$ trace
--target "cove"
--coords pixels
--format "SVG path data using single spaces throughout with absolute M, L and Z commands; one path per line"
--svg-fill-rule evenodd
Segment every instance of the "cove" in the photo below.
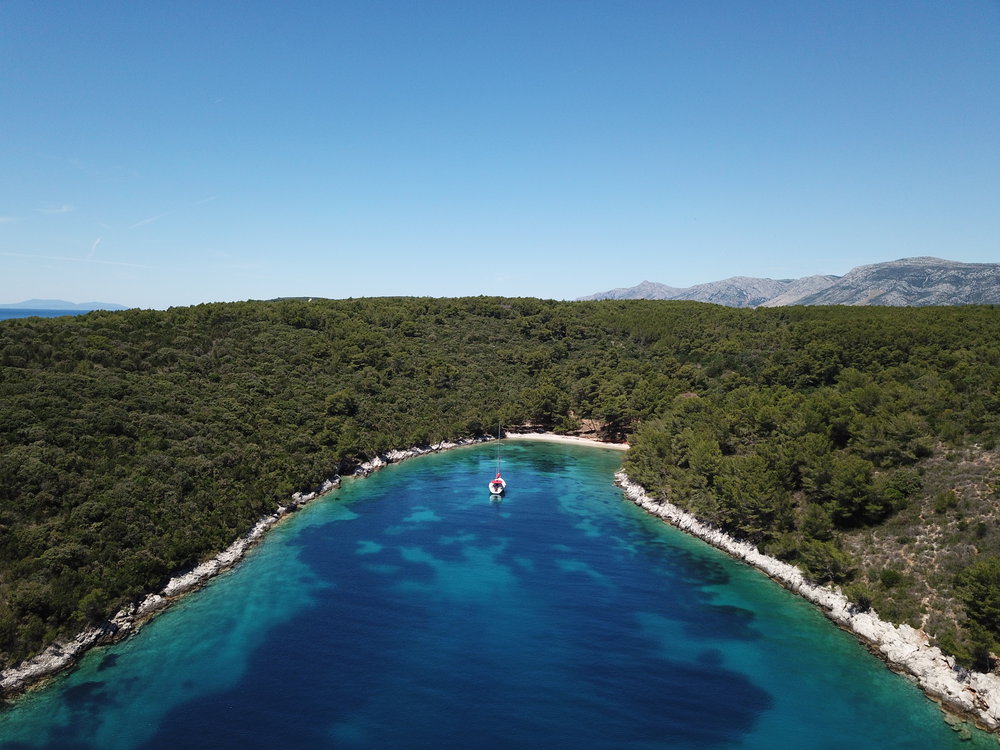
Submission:
M 88 654 L 75 670 L 0 713 L 0 747 L 7 748 L 523 748 L 941 748 L 997 747 L 993 737 L 972 729 L 966 741 L 945 723 L 938 708 L 810 606 L 747 566 L 641 512 L 612 484 L 621 453 L 587 446 L 518 442 L 503 447 L 508 495 L 491 503 L 485 485 L 495 470 L 495 451 L 489 444 L 429 455 L 386 468 L 363 480 L 350 480 L 273 530 L 238 567 L 167 610 L 129 640 Z

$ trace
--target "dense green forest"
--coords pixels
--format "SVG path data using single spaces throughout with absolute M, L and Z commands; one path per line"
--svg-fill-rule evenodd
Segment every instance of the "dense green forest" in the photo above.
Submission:
M 965 662 L 985 667 L 1000 638 L 1000 457 L 1000 309 L 992 307 L 732 309 L 697 303 L 642 301 L 566 302 L 478 297 L 463 299 L 404 298 L 226 303 L 156 311 L 97 312 L 75 317 L 0 321 L 0 667 L 15 663 L 52 641 L 100 620 L 226 545 L 290 496 L 385 450 L 492 432 L 498 422 L 574 432 L 584 420 L 599 424 L 604 438 L 631 441 L 625 468 L 647 489 L 799 566 L 818 580 L 842 584 L 861 605 L 872 605 L 889 618 L 921 625 Z

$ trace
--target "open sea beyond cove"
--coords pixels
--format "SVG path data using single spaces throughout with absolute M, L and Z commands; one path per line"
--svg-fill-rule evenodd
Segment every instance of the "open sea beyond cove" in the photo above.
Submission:
M 124 643 L 91 652 L 72 673 L 29 695 L 0 715 L 0 748 L 164 748 L 565 748 L 569 749 L 742 748 L 942 749 L 998 746 L 989 734 L 949 728 L 938 708 L 810 606 L 755 571 L 645 514 L 623 498 L 611 480 L 622 454 L 587 446 L 512 441 L 503 443 L 508 495 L 491 503 L 486 484 L 495 471 L 495 446 L 486 444 L 423 457 L 389 467 L 363 480 L 351 480 L 277 527 L 239 566 L 165 612 Z
M 0 320 L 17 318 L 36 317 L 60 317 L 70 315 L 81 315 L 90 311 L 78 310 L 56 309 L 0 308 Z

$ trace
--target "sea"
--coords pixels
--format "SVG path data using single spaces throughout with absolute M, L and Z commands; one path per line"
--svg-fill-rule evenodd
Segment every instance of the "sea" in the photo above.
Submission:
M 89 310 L 44 309 L 0 308 L 0 320 L 16 318 L 39 317 L 56 317 L 86 314 Z
M 471 446 L 405 461 L 362 479 L 351 479 L 280 524 L 237 566 L 159 615 L 128 640 L 90 652 L 74 670 L 15 702 L 0 714 L 0 748 L 90 749 L 264 748 L 665 750 L 670 749 L 903 749 L 997 748 L 995 738 L 965 725 L 950 726 L 939 708 L 811 606 L 755 570 L 641 512 L 612 484 L 623 455 L 601 447 L 505 440 L 502 465 L 509 491 L 500 499 L 490 497 L 486 484 L 495 471 L 495 445 Z

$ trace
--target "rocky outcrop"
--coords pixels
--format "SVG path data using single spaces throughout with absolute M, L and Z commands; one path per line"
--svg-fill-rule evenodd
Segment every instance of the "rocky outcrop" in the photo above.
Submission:
M 249 532 L 235 541 L 223 551 L 184 574 L 171 578 L 161 591 L 149 594 L 138 604 L 129 604 L 102 626 L 86 630 L 69 641 L 52 644 L 45 651 L 15 667 L 0 672 L 0 697 L 8 697 L 27 689 L 73 664 L 91 647 L 120 640 L 135 631 L 140 625 L 179 597 L 199 588 L 212 578 L 236 564 L 253 544 L 262 538 L 266 532 L 282 518 L 339 486 L 342 478 L 335 476 L 311 493 L 294 493 L 287 504 L 278 507 L 273 514 L 261 518 Z M 353 471 L 353 476 L 361 477 L 393 463 L 417 456 L 495 439 L 487 436 L 387 452 L 361 464 Z
M 312 500 L 331 491 L 339 486 L 341 480 L 339 476 L 324 482 L 318 490 L 305 494 L 297 492 L 292 495 L 289 504 L 278 507 L 274 513 L 259 520 L 250 532 L 235 541 L 225 550 L 185 574 L 171 578 L 159 594 L 150 594 L 139 606 L 137 612 L 151 613 L 163 608 L 173 599 L 198 588 L 220 573 L 230 568 L 244 556 L 247 550 L 263 536 L 265 532 L 287 514 L 293 512 Z
M 496 439 L 489 436 L 463 439 L 454 442 L 446 441 L 426 446 L 413 447 L 403 450 L 395 450 L 379 455 L 359 465 L 354 471 L 353 476 L 365 476 L 392 463 L 396 463 L 411 458 L 462 446 L 475 444 Z
M 102 628 L 91 628 L 79 634 L 69 642 L 52 644 L 41 653 L 17 667 L 6 670 L 0 675 L 0 695 L 6 696 L 17 692 L 71 665 L 87 650 L 95 645 L 112 641 L 113 631 Z
M 862 611 L 845 597 L 840 590 L 810 583 L 798 568 L 761 553 L 753 544 L 738 540 L 701 521 L 672 504 L 649 496 L 641 486 L 631 481 L 624 472 L 618 472 L 615 480 L 629 499 L 650 513 L 759 569 L 777 582 L 815 604 L 835 623 L 853 633 L 894 670 L 909 676 L 932 698 L 949 710 L 963 716 L 992 731 L 1000 731 L 1000 679 L 997 675 L 971 672 L 956 664 L 954 657 L 948 656 L 929 643 L 926 635 L 906 624 L 898 626 L 880 619 L 874 611 Z
M 122 637 L 131 630 L 135 621 L 137 608 L 133 605 L 129 605 L 116 614 L 113 618 L 99 627 L 90 628 L 80 633 L 70 641 L 52 644 L 41 653 L 23 663 L 19 667 L 6 670 L 0 673 L 0 696 L 7 696 L 16 693 L 73 664 L 84 653 L 93 646 L 112 642 Z

